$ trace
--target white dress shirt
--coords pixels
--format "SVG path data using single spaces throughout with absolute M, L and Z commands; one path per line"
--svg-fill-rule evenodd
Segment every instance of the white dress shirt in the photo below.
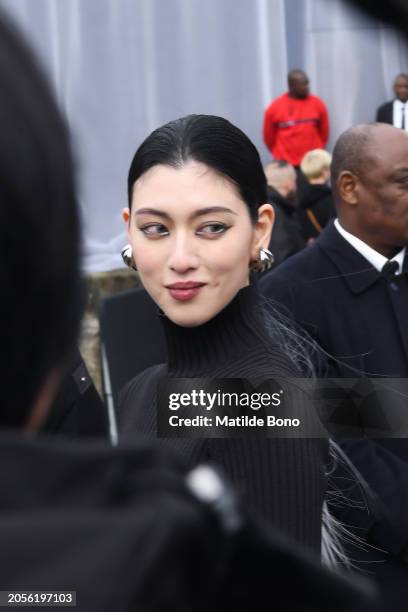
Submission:
M 395 99 L 393 103 L 393 125 L 398 128 L 401 128 L 402 124 L 402 115 L 404 110 L 405 116 L 404 122 L 405 124 L 405 130 L 408 131 L 408 102 L 404 103 L 399 100 L 400 99 Z
M 337 218 L 336 217 L 334 224 L 337 230 L 349 244 L 355 248 L 370 264 L 380 272 L 384 266 L 388 261 L 397 261 L 398 267 L 396 274 L 402 274 L 402 267 L 405 255 L 406 248 L 405 247 L 400 251 L 390 260 L 385 257 L 369 246 L 363 241 L 347 231 L 341 226 Z

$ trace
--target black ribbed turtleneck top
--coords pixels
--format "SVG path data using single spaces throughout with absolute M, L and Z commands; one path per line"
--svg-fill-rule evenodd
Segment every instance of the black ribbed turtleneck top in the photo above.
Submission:
M 163 377 L 253 378 L 266 379 L 276 376 L 286 377 L 299 376 L 295 366 L 269 336 L 266 330 L 257 290 L 252 285 L 241 290 L 229 305 L 210 321 L 196 328 L 184 328 L 174 324 L 165 316 L 160 316 L 165 332 L 169 362 L 145 370 L 129 383 L 122 393 L 118 417 L 121 435 L 128 438 L 129 434 L 145 436 L 156 440 L 156 394 L 158 381 Z M 217 439 L 177 439 L 157 439 L 157 444 L 173 446 L 183 454 L 191 467 L 200 462 L 212 462 L 218 465 L 234 484 L 249 509 L 257 513 L 303 545 L 314 549 L 320 555 L 322 506 L 326 488 L 324 465 L 327 458 L 327 442 L 319 439 L 271 439 L 251 438 Z

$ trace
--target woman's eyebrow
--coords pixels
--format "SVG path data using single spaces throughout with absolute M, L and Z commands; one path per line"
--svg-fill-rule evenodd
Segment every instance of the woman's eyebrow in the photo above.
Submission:
M 210 207 L 206 207 L 198 210 L 194 212 L 191 216 L 191 218 L 195 218 L 204 215 L 211 213 L 224 212 L 232 214 L 237 215 L 237 213 L 229 208 L 222 206 L 212 206 Z
M 150 214 L 162 217 L 168 219 L 170 219 L 170 215 L 164 211 L 158 210 L 160 209 L 150 208 L 142 208 L 140 209 L 135 211 L 134 215 Z
M 194 211 L 191 216 L 192 219 L 208 214 L 220 212 L 224 212 L 236 215 L 238 214 L 236 212 L 227 207 L 221 206 L 210 206 Z M 134 215 L 150 214 L 158 216 L 163 218 L 170 219 L 170 215 L 166 212 L 158 209 L 149 207 L 145 207 L 135 211 Z

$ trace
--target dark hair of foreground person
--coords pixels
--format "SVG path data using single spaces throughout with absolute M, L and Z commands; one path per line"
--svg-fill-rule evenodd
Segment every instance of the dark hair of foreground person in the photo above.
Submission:
M 52 372 L 62 366 L 76 339 L 81 309 L 81 299 L 79 287 L 79 223 L 73 175 L 73 166 L 66 130 L 48 86 L 32 55 L 15 38 L 14 33 L 1 23 L 0 38 L 0 72 L 2 84 L 0 94 L 0 168 L 1 176 L 0 199 L 0 279 L 2 291 L 0 345 L 4 354 L 2 380 L 2 398 L 0 414 L 0 425 L 5 426 L 23 425 L 28 418 L 28 410 L 39 393 L 41 386 L 51 383 Z

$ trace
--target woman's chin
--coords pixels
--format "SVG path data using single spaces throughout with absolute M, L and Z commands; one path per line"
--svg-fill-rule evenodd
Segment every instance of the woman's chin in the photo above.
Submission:
M 177 308 L 175 309 L 171 308 L 164 310 L 165 315 L 175 324 L 181 327 L 191 328 L 203 325 L 216 316 L 220 309 L 209 309 L 204 313 L 202 307 L 196 308 L 186 305 L 182 308 Z
M 211 316 L 206 317 L 200 316 L 201 317 L 193 316 L 171 316 L 167 315 L 170 320 L 175 324 L 181 327 L 191 328 L 200 326 L 209 321 L 213 317 Z

